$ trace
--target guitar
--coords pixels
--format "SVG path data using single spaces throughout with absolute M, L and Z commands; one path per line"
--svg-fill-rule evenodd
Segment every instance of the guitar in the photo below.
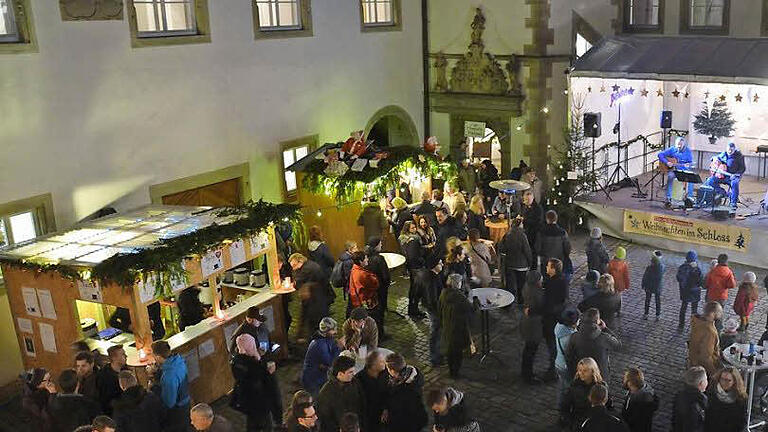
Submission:
M 738 176 L 738 174 L 731 173 L 727 172 L 727 164 L 723 162 L 716 156 L 712 158 L 710 165 L 710 174 L 714 177 L 720 179 L 727 177 L 731 177 Z
M 681 169 L 690 169 L 694 163 L 691 162 L 682 164 L 678 163 L 678 159 L 674 157 L 667 157 L 666 160 L 674 166 L 669 167 L 667 163 L 663 163 L 660 159 L 659 162 L 658 168 L 662 174 L 666 174 L 670 171 Z

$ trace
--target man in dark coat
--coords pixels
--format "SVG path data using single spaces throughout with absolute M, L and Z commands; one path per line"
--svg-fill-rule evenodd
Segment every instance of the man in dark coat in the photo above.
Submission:
M 381 322 L 379 328 L 379 334 L 380 340 L 384 340 L 386 337 L 384 326 L 388 297 L 388 290 L 391 283 L 391 277 L 389 267 L 381 254 L 382 242 L 380 237 L 371 237 L 366 244 L 365 253 L 368 258 L 368 269 L 376 275 L 379 283 L 378 293 L 379 299 L 379 304 L 382 309 L 380 314 Z
M 479 432 L 480 428 L 478 422 L 473 419 L 467 406 L 464 393 L 448 386 L 431 390 L 427 396 L 427 403 L 434 415 L 434 421 L 435 429 L 439 431 L 452 431 Z
M 388 222 L 375 198 L 370 197 L 368 202 L 364 203 L 360 214 L 357 221 L 357 225 L 364 227 L 364 234 L 365 238 L 376 237 L 380 236 L 388 226 Z
M 358 415 L 359 419 L 366 419 L 366 395 L 355 376 L 355 360 L 345 356 L 338 356 L 333 363 L 327 381 L 323 386 L 318 396 L 317 403 L 318 416 L 321 420 L 321 432 L 338 432 L 341 419 L 345 413 L 352 412 Z
M 672 432 L 704 432 L 704 427 L 705 413 L 708 403 L 708 399 L 705 393 L 708 383 L 706 370 L 700 366 L 695 366 L 688 369 L 683 375 L 684 387 L 675 395 L 672 416 Z
M 526 273 L 530 269 L 535 268 L 533 257 L 528 240 L 520 223 L 514 220 L 510 222 L 511 226 L 509 230 L 499 243 L 497 250 L 499 254 L 503 256 L 503 260 L 505 281 L 505 289 L 515 295 L 517 301 L 520 305 L 524 304 L 523 289 Z
M 535 200 L 532 190 L 530 189 L 523 193 L 523 200 L 520 214 L 523 220 L 523 226 L 532 252 L 533 262 L 537 263 L 537 258 L 535 246 L 538 235 L 543 223 L 543 211 L 540 205 Z
M 462 240 L 466 240 L 468 238 L 468 234 L 466 230 L 454 217 L 450 215 L 448 209 L 438 209 L 436 212 L 436 216 L 438 223 L 438 227 L 436 231 L 437 240 L 433 252 L 437 257 L 442 258 L 447 254 L 446 245 L 448 238 L 452 237 L 456 237 Z
M 449 375 L 453 378 L 457 378 L 462 363 L 464 350 L 470 346 L 470 320 L 473 307 L 463 292 L 463 276 L 456 274 L 452 274 L 447 277 L 446 287 L 441 293 L 439 301 L 439 320 L 441 324 L 441 336 L 440 341 L 442 352 L 446 355 L 449 368 Z
M 78 389 L 77 393 L 87 397 L 94 401 L 98 401 L 99 399 L 98 389 L 96 381 L 98 370 L 94 363 L 94 357 L 92 353 L 88 351 L 80 351 L 75 358 L 75 367 L 78 377 Z
M 385 410 L 382 417 L 389 431 L 408 432 L 417 432 L 422 430 L 428 423 L 427 413 L 422 400 L 424 377 L 415 366 L 407 365 L 404 358 L 399 353 L 391 353 L 386 360 L 386 367 L 389 375 L 387 396 L 385 404 Z
M 546 271 L 543 267 L 548 259 L 555 258 L 559 260 L 563 263 L 563 273 L 568 281 L 573 271 L 570 259 L 571 247 L 567 232 L 557 224 L 558 216 L 554 210 L 550 210 L 546 212 L 546 224 L 540 231 L 536 240 L 536 252 L 542 259 L 542 273 Z
M 383 430 L 381 423 L 381 415 L 384 409 L 387 393 L 387 378 L 385 358 L 379 351 L 374 350 L 368 353 L 364 369 L 356 374 L 356 379 L 360 384 L 366 397 L 366 417 L 360 421 L 368 426 L 368 432 L 379 432 Z
M 112 401 L 120 396 L 122 392 L 119 382 L 118 373 L 122 370 L 126 369 L 127 356 L 122 346 L 116 345 L 108 348 L 107 351 L 110 363 L 101 368 L 97 377 L 97 384 L 99 391 L 99 400 L 103 412 L 109 415 L 112 415 Z
M 556 378 L 555 366 L 555 362 L 557 354 L 557 349 L 554 331 L 557 322 L 563 311 L 569 295 L 568 284 L 563 275 L 563 265 L 561 261 L 553 258 L 548 260 L 545 265 L 546 276 L 543 285 L 544 292 L 543 317 L 543 330 L 545 339 L 549 353 L 549 361 L 548 370 L 545 376 L 547 380 L 552 380 Z
M 72 369 L 65 369 L 60 375 L 58 380 L 60 392 L 51 398 L 48 407 L 48 411 L 50 418 L 53 432 L 71 432 L 81 425 L 90 424 L 95 417 L 101 413 L 97 403 L 82 395 L 74 393 L 78 382 L 77 373 Z
M 682 330 L 685 324 L 686 311 L 689 303 L 691 306 L 691 316 L 698 314 L 698 304 L 701 299 L 701 292 L 703 281 L 702 272 L 698 265 L 697 254 L 695 251 L 691 250 L 686 253 L 686 261 L 679 266 L 676 276 L 679 286 L 679 290 L 681 303 L 678 326 L 679 330 Z
M 629 432 L 629 429 L 623 421 L 609 413 L 606 408 L 606 404 L 608 400 L 608 390 L 606 386 L 600 382 L 591 387 L 589 395 L 589 400 L 591 407 L 588 412 L 586 420 L 580 426 L 579 430 L 583 432 Z
M 120 386 L 123 391 L 121 395 L 113 401 L 113 418 L 117 423 L 119 432 L 161 432 L 165 416 L 165 409 L 158 396 L 151 392 L 147 392 L 138 382 L 132 371 L 124 370 L 119 373 L 119 380 Z
M 422 200 L 421 202 L 413 207 L 412 212 L 413 215 L 417 215 L 425 217 L 429 224 L 433 229 L 437 229 L 437 220 L 435 215 L 437 208 L 431 202 L 431 195 L 429 191 L 424 191 L 421 196 Z
M 236 353 L 236 338 L 242 334 L 250 334 L 255 340 L 260 350 L 260 354 L 268 356 L 271 351 L 271 342 L 269 336 L 269 331 L 264 324 L 267 320 L 266 316 L 261 313 L 258 306 L 252 306 L 247 310 L 245 319 L 235 331 L 230 338 L 229 343 L 229 353 Z
M 590 357 L 594 359 L 598 366 L 604 379 L 607 381 L 610 379 L 610 362 L 609 355 L 610 351 L 619 349 L 621 345 L 619 341 L 605 325 L 605 324 L 600 318 L 600 314 L 597 309 L 593 308 L 588 310 L 584 313 L 575 333 L 571 336 L 565 352 L 570 375 L 575 375 L 577 363 L 583 358 Z
M 610 259 L 607 249 L 603 243 L 602 238 L 602 230 L 598 227 L 594 227 L 591 231 L 589 240 L 586 248 L 586 252 L 589 270 L 597 270 L 600 274 L 605 273 L 607 265 Z
M 192 286 L 184 289 L 179 295 L 177 301 L 179 312 L 179 328 L 182 332 L 188 326 L 192 326 L 202 321 L 205 315 L 204 307 L 199 298 L 200 288 L 196 286 Z
M 434 367 L 443 363 L 443 359 L 440 350 L 439 344 L 441 328 L 439 312 L 439 301 L 443 288 L 443 277 L 442 273 L 443 267 L 442 261 L 438 258 L 434 256 L 428 256 L 426 260 L 426 268 L 419 269 L 414 272 L 414 289 L 422 292 L 422 303 L 425 307 L 431 322 L 431 331 L 429 340 L 430 362 Z
M 301 300 L 303 331 L 308 338 L 319 324 L 320 319 L 329 315 L 329 309 L 334 300 L 335 294 L 330 284 L 329 275 L 316 263 L 308 259 L 300 253 L 294 253 L 289 258 L 289 263 L 292 269 L 295 287 Z

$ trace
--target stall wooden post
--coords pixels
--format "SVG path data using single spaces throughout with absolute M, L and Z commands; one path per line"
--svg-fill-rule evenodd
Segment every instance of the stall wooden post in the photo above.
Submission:
M 282 287 L 282 282 L 280 278 L 280 267 L 276 247 L 270 247 L 266 253 L 266 261 L 270 284 L 272 290 L 280 290 Z M 267 233 L 270 245 L 276 245 L 276 235 L 274 226 L 269 226 L 267 229 Z
M 152 336 L 152 329 L 147 309 L 142 302 L 140 298 L 140 290 L 130 287 L 131 306 L 130 311 L 132 328 L 135 339 L 136 350 L 144 349 L 144 353 L 151 352 Z M 114 289 L 123 289 L 123 287 L 114 286 Z
M 211 289 L 211 297 L 213 305 L 213 313 L 215 317 L 220 319 L 223 315 L 221 308 L 220 298 L 218 292 L 217 279 L 215 275 L 213 275 L 208 278 L 209 286 L 210 291 Z

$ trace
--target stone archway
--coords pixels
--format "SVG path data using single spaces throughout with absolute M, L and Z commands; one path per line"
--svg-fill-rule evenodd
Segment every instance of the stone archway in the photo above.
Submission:
M 406 145 L 413 146 L 419 146 L 420 143 L 418 131 L 414 122 L 408 112 L 396 105 L 389 105 L 378 110 L 371 118 L 368 122 L 365 128 L 365 136 L 374 140 L 375 144 L 382 147 Z

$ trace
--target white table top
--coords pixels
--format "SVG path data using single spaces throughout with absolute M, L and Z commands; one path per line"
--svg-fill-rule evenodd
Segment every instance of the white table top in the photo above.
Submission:
M 403 255 L 395 253 L 383 252 L 379 254 L 385 259 L 389 269 L 392 269 L 404 264 L 406 259 Z
M 761 365 L 748 365 L 745 358 L 743 363 L 739 361 L 738 352 L 735 354 L 731 354 L 730 351 L 731 347 L 735 347 L 745 353 L 748 353 L 749 344 L 742 344 L 734 343 L 722 352 L 723 359 L 737 369 L 748 371 L 756 371 L 768 369 L 768 362 L 764 361 Z M 756 352 L 756 356 L 764 356 L 765 352 L 765 347 L 758 345 L 755 346 Z
M 477 288 L 470 291 L 470 301 L 475 297 L 478 297 L 480 304 L 481 310 L 491 310 L 506 307 L 514 302 L 515 296 L 509 292 L 502 289 L 492 288 Z

